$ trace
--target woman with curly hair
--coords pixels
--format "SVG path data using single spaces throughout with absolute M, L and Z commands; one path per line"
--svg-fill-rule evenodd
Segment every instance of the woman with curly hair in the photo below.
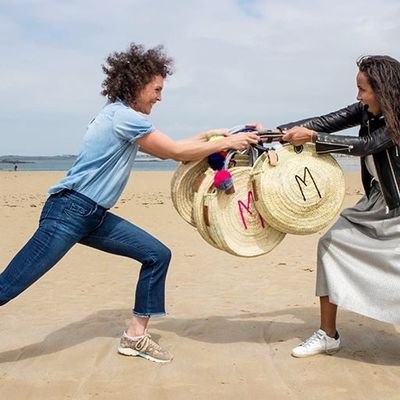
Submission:
M 173 356 L 150 338 L 147 332 L 148 318 L 165 315 L 165 280 L 171 256 L 170 250 L 162 243 L 145 231 L 108 211 L 117 201 L 127 182 L 138 149 L 163 159 L 169 158 L 180 161 L 201 159 L 212 153 L 228 149 L 243 149 L 258 141 L 258 137 L 254 131 L 230 136 L 226 129 L 207 131 L 185 140 L 175 141 L 154 127 L 147 117 L 155 103 L 161 100 L 164 79 L 172 73 L 172 60 L 165 55 L 161 46 L 147 50 L 141 45 L 132 44 L 126 52 L 115 53 L 107 58 L 107 65 L 102 67 L 106 75 L 102 93 L 109 101 L 89 125 L 76 162 L 61 181 L 49 189 L 49 197 L 42 210 L 38 230 L 0 275 L 0 305 L 4 305 L 25 290 L 51 268 L 77 243 L 136 260 L 142 264 L 137 285 L 133 315 L 127 330 L 122 335 L 118 351 L 124 355 L 139 356 L 158 362 L 169 362 Z M 207 141 L 208 137 L 217 133 L 225 137 L 218 141 Z
M 315 142 L 317 153 L 333 152 L 353 155 L 361 157 L 362 182 L 366 193 L 356 205 L 343 211 L 338 220 L 320 240 L 318 248 L 316 295 L 320 297 L 320 308 L 321 314 L 320 329 L 293 350 L 292 355 L 296 357 L 305 357 L 320 353 L 332 354 L 339 350 L 340 338 L 336 328 L 337 307 L 340 306 L 363 315 L 394 324 L 400 324 L 400 251 L 400 86 L 400 62 L 388 56 L 364 56 L 358 60 L 357 84 L 358 88 L 357 103 L 327 115 L 280 126 L 281 129 L 290 128 L 283 138 L 296 146 L 309 141 Z M 330 133 L 360 125 L 359 137 L 336 135 Z

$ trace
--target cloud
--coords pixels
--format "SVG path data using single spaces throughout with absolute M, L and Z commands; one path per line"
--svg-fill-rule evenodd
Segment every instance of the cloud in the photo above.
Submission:
M 125 49 L 131 41 L 151 46 L 162 43 L 176 62 L 176 72 L 166 83 L 162 102 L 155 107 L 151 118 L 157 127 L 177 139 L 207 128 L 230 126 L 247 121 L 260 121 L 269 127 L 294 119 L 327 112 L 355 101 L 355 59 L 362 54 L 385 53 L 400 58 L 398 45 L 400 6 L 395 0 L 382 0 L 378 6 L 371 0 L 348 2 L 270 0 L 170 1 L 118 0 L 100 3 L 94 0 L 61 2 L 25 0 L 14 1 L 2 0 L 0 23 L 0 47 L 2 56 L 0 89 L 2 93 L 0 104 L 5 117 L 0 120 L 1 143 L 0 153 L 39 154 L 73 153 L 77 151 L 87 123 L 103 104 L 105 100 L 99 95 L 102 79 L 101 65 L 109 53 Z

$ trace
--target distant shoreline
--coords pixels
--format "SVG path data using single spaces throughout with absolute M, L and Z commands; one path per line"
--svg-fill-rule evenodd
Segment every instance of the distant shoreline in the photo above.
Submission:
M 0 157 L 0 170 L 9 170 L 26 171 L 68 171 L 74 164 L 77 156 L 71 155 L 47 156 L 29 156 L 5 155 Z M 139 154 L 133 165 L 133 170 L 148 171 L 168 171 L 175 170 L 180 163 L 172 160 L 163 160 L 147 155 Z M 345 171 L 355 171 L 360 169 L 360 162 L 358 157 L 343 155 L 337 156 L 333 156 Z
M 9 155 L 0 155 L 0 163 L 15 162 L 22 162 L 20 163 L 36 160 L 73 160 L 77 158 L 77 155 L 66 155 L 44 156 L 31 156 Z M 153 160 L 158 161 L 164 161 L 153 156 L 139 152 L 135 160 L 142 160 L 149 161 Z M 335 158 L 353 158 L 355 157 L 350 155 L 344 154 L 330 154 Z
M 47 161 L 67 161 L 74 162 L 78 155 L 67 155 L 45 156 L 30 156 L 8 155 L 0 155 L 0 164 L 26 164 Z M 144 162 L 142 161 L 151 162 L 155 162 L 164 161 L 155 157 L 141 153 L 139 153 L 134 162 Z
M 71 169 L 75 163 L 77 156 L 27 156 L 8 155 L 4 156 L 0 156 L 0 170 L 24 172 L 25 171 L 67 171 Z M 138 155 L 133 165 L 133 170 L 161 171 L 177 169 L 176 168 L 178 164 L 176 161 L 168 160 L 161 160 L 151 156 L 146 156 Z
M 16 160 L 0 159 L 0 163 L 5 164 L 28 164 L 35 163 L 32 161 L 26 161 Z

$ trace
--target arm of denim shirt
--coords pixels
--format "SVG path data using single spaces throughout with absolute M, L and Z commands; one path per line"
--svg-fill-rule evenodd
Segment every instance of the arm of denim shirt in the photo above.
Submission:
M 113 122 L 113 130 L 115 134 L 119 139 L 128 141 L 131 143 L 135 141 L 141 137 L 155 131 L 156 129 L 147 118 L 143 115 L 139 113 L 128 107 L 124 107 L 116 111 L 114 115 Z

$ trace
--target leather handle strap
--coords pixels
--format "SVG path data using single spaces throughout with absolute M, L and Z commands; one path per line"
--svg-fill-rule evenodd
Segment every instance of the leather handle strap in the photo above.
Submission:
M 204 204 L 203 205 L 203 217 L 205 224 L 205 225 L 209 227 L 210 226 L 208 210 L 208 206 Z

